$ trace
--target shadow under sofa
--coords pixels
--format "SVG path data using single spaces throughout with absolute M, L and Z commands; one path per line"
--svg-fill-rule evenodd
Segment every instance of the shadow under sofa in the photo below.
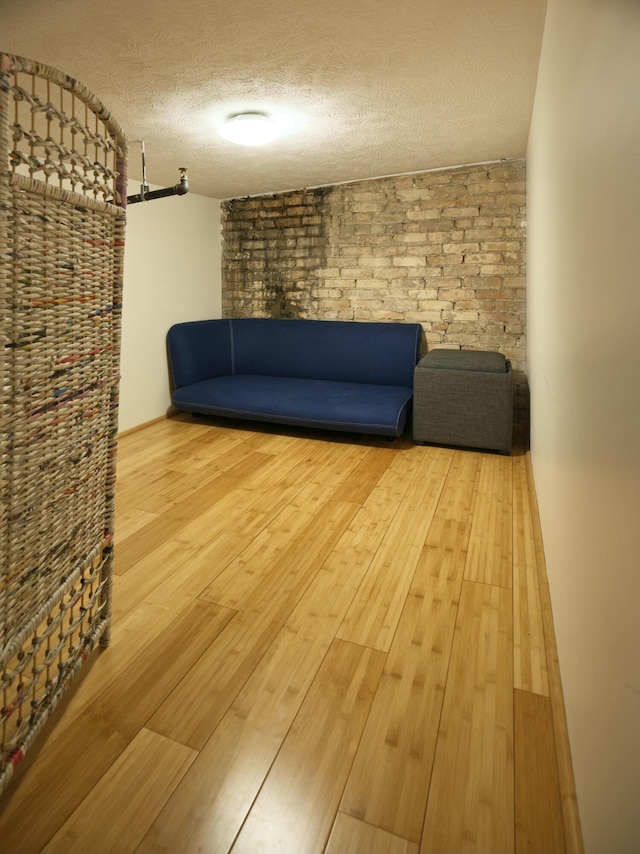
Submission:
M 171 399 L 175 408 L 192 413 L 279 423 L 290 425 L 395 437 L 402 435 L 411 411 L 415 367 L 420 357 L 422 326 L 412 323 L 256 318 L 231 318 L 216 320 L 191 321 L 173 325 L 166 335 L 172 387 Z

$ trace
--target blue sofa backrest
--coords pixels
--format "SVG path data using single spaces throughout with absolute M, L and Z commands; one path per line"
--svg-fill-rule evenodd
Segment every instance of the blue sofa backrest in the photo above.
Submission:
M 290 320 L 266 318 L 239 318 L 233 319 L 188 322 L 174 325 L 168 332 L 168 348 L 174 384 L 177 388 L 208 378 L 229 374 L 251 374 L 320 379 L 413 387 L 413 369 L 419 358 L 422 327 L 415 323 Z

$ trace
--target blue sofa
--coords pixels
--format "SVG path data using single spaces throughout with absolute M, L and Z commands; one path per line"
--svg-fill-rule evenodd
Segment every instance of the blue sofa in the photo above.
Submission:
M 393 437 L 402 435 L 411 408 L 414 370 L 419 359 L 422 327 L 415 323 L 330 321 L 259 318 L 237 318 L 179 323 L 169 329 L 167 340 L 174 407 L 187 412 Z

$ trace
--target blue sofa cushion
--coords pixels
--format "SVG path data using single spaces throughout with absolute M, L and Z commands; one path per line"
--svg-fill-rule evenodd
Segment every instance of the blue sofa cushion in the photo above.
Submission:
M 391 386 L 244 374 L 211 378 L 176 390 L 172 398 L 175 405 L 192 412 L 270 421 L 295 425 L 388 435 L 401 435 L 406 422 L 412 398 L 412 387 Z

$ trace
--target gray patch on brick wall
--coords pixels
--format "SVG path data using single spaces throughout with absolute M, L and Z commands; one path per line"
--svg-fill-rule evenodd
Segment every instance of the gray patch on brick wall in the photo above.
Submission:
M 330 243 L 327 237 L 326 199 L 333 191 L 332 186 L 309 190 L 302 190 L 251 199 L 229 200 L 223 203 L 223 220 L 226 240 L 223 244 L 223 272 L 225 283 L 225 309 L 227 314 L 253 314 L 282 319 L 315 316 L 312 292 L 317 280 L 316 271 L 325 265 Z

